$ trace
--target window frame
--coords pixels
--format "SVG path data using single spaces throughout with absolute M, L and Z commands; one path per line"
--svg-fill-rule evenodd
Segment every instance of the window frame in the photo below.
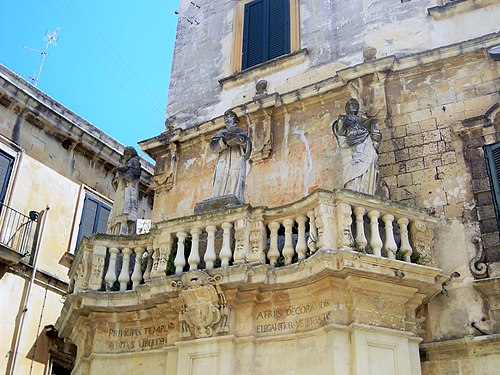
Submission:
M 71 237 L 68 244 L 67 252 L 75 255 L 78 248 L 81 240 L 80 229 L 84 212 L 85 199 L 89 196 L 106 206 L 111 210 L 113 206 L 114 202 L 105 196 L 99 193 L 86 185 L 80 185 L 80 190 L 78 198 L 76 204 L 74 212 L 73 222 L 71 233 Z
M 236 4 L 233 31 L 233 46 L 231 62 L 231 74 L 234 74 L 243 70 L 242 68 L 243 64 L 243 49 L 244 31 L 245 9 L 245 5 L 255 0 L 237 0 Z M 299 16 L 299 0 L 289 0 L 290 4 L 289 10 L 290 20 L 289 19 L 290 29 L 289 33 L 290 41 L 290 53 L 280 56 L 281 57 L 292 54 L 300 49 L 300 32 L 299 27 L 300 23 Z M 246 69 L 251 69 L 259 65 L 258 64 Z M 272 60 L 268 60 L 261 63 L 262 64 Z
M 497 227 L 500 232 L 500 173 L 497 173 L 497 170 L 500 170 L 500 142 L 492 144 L 483 146 L 484 155 L 484 159 L 486 164 L 486 168 L 490 185 L 491 195 L 492 199 L 497 222 Z M 497 151 L 498 165 L 495 165 L 495 158 L 493 152 Z

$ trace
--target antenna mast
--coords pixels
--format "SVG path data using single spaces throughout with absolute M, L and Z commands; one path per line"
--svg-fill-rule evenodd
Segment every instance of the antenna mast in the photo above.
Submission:
M 59 36 L 59 32 L 60 28 L 58 26 L 55 31 L 46 33 L 44 40 L 46 42 L 44 51 L 42 51 L 25 46 L 23 47 L 33 52 L 39 53 L 42 57 L 38 72 L 38 74 L 33 74 L 32 76 L 20 75 L 31 80 L 35 87 L 36 87 L 39 81 L 40 77 L 47 54 L 48 56 L 48 51 L 49 45 L 57 46 L 57 41 Z

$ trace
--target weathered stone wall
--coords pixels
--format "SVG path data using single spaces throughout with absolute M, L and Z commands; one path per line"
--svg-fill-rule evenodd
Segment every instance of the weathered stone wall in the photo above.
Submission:
M 498 31 L 496 26 L 500 13 L 500 9 L 493 0 L 476 0 L 466 9 L 452 9 L 435 16 L 428 15 L 428 8 L 438 5 L 436 0 L 417 0 L 407 2 L 330 0 L 299 1 L 300 35 L 300 47 L 308 50 L 302 57 L 275 63 L 257 71 L 251 70 L 225 80 L 234 73 L 231 69 L 235 28 L 236 5 L 239 0 L 223 0 L 204 2 L 199 9 L 187 0 L 182 0 L 169 91 L 167 126 L 186 128 L 219 116 L 227 109 L 248 102 L 255 94 L 255 83 L 264 77 L 268 82 L 268 91 L 283 93 L 303 86 L 305 81 L 311 83 L 311 77 L 323 74 L 325 78 L 333 75 L 342 67 L 363 63 L 363 51 L 370 46 L 377 49 L 377 57 L 395 55 L 399 57 L 459 42 Z M 201 24 L 192 24 L 181 17 L 195 17 Z M 462 25 L 475 25 L 466 28 Z

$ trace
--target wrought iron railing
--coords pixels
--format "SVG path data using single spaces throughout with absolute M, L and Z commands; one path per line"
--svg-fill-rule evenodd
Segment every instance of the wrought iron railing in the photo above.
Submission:
M 0 244 L 25 256 L 30 252 L 33 243 L 36 226 L 36 222 L 38 218 L 38 212 L 32 210 L 28 216 L 0 202 Z

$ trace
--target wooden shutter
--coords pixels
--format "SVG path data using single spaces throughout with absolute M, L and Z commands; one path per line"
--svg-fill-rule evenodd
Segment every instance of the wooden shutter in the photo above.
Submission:
M 265 26 L 264 13 L 265 7 L 264 0 L 257 0 L 245 5 L 244 29 L 243 50 L 243 63 L 242 68 L 245 69 L 258 64 L 264 61 L 264 39 Z
M 283 55 L 290 52 L 290 9 L 289 0 L 256 0 L 245 5 L 243 45 L 242 69 L 246 69 L 258 64 Z
M 270 60 L 288 53 L 290 52 L 290 29 L 289 0 L 269 0 L 269 33 L 268 56 L 267 60 Z
M 14 158 L 0 150 L 0 202 L 4 202 L 10 176 L 14 162 Z
M 89 238 L 95 233 L 105 233 L 107 228 L 107 223 L 111 208 L 90 195 L 86 195 L 84 203 L 77 241 L 77 247 L 78 247 L 83 237 Z
M 500 143 L 496 143 L 496 144 L 489 146 L 484 147 L 487 170 L 489 175 L 491 191 L 497 219 L 497 224 L 500 230 L 500 167 Z

